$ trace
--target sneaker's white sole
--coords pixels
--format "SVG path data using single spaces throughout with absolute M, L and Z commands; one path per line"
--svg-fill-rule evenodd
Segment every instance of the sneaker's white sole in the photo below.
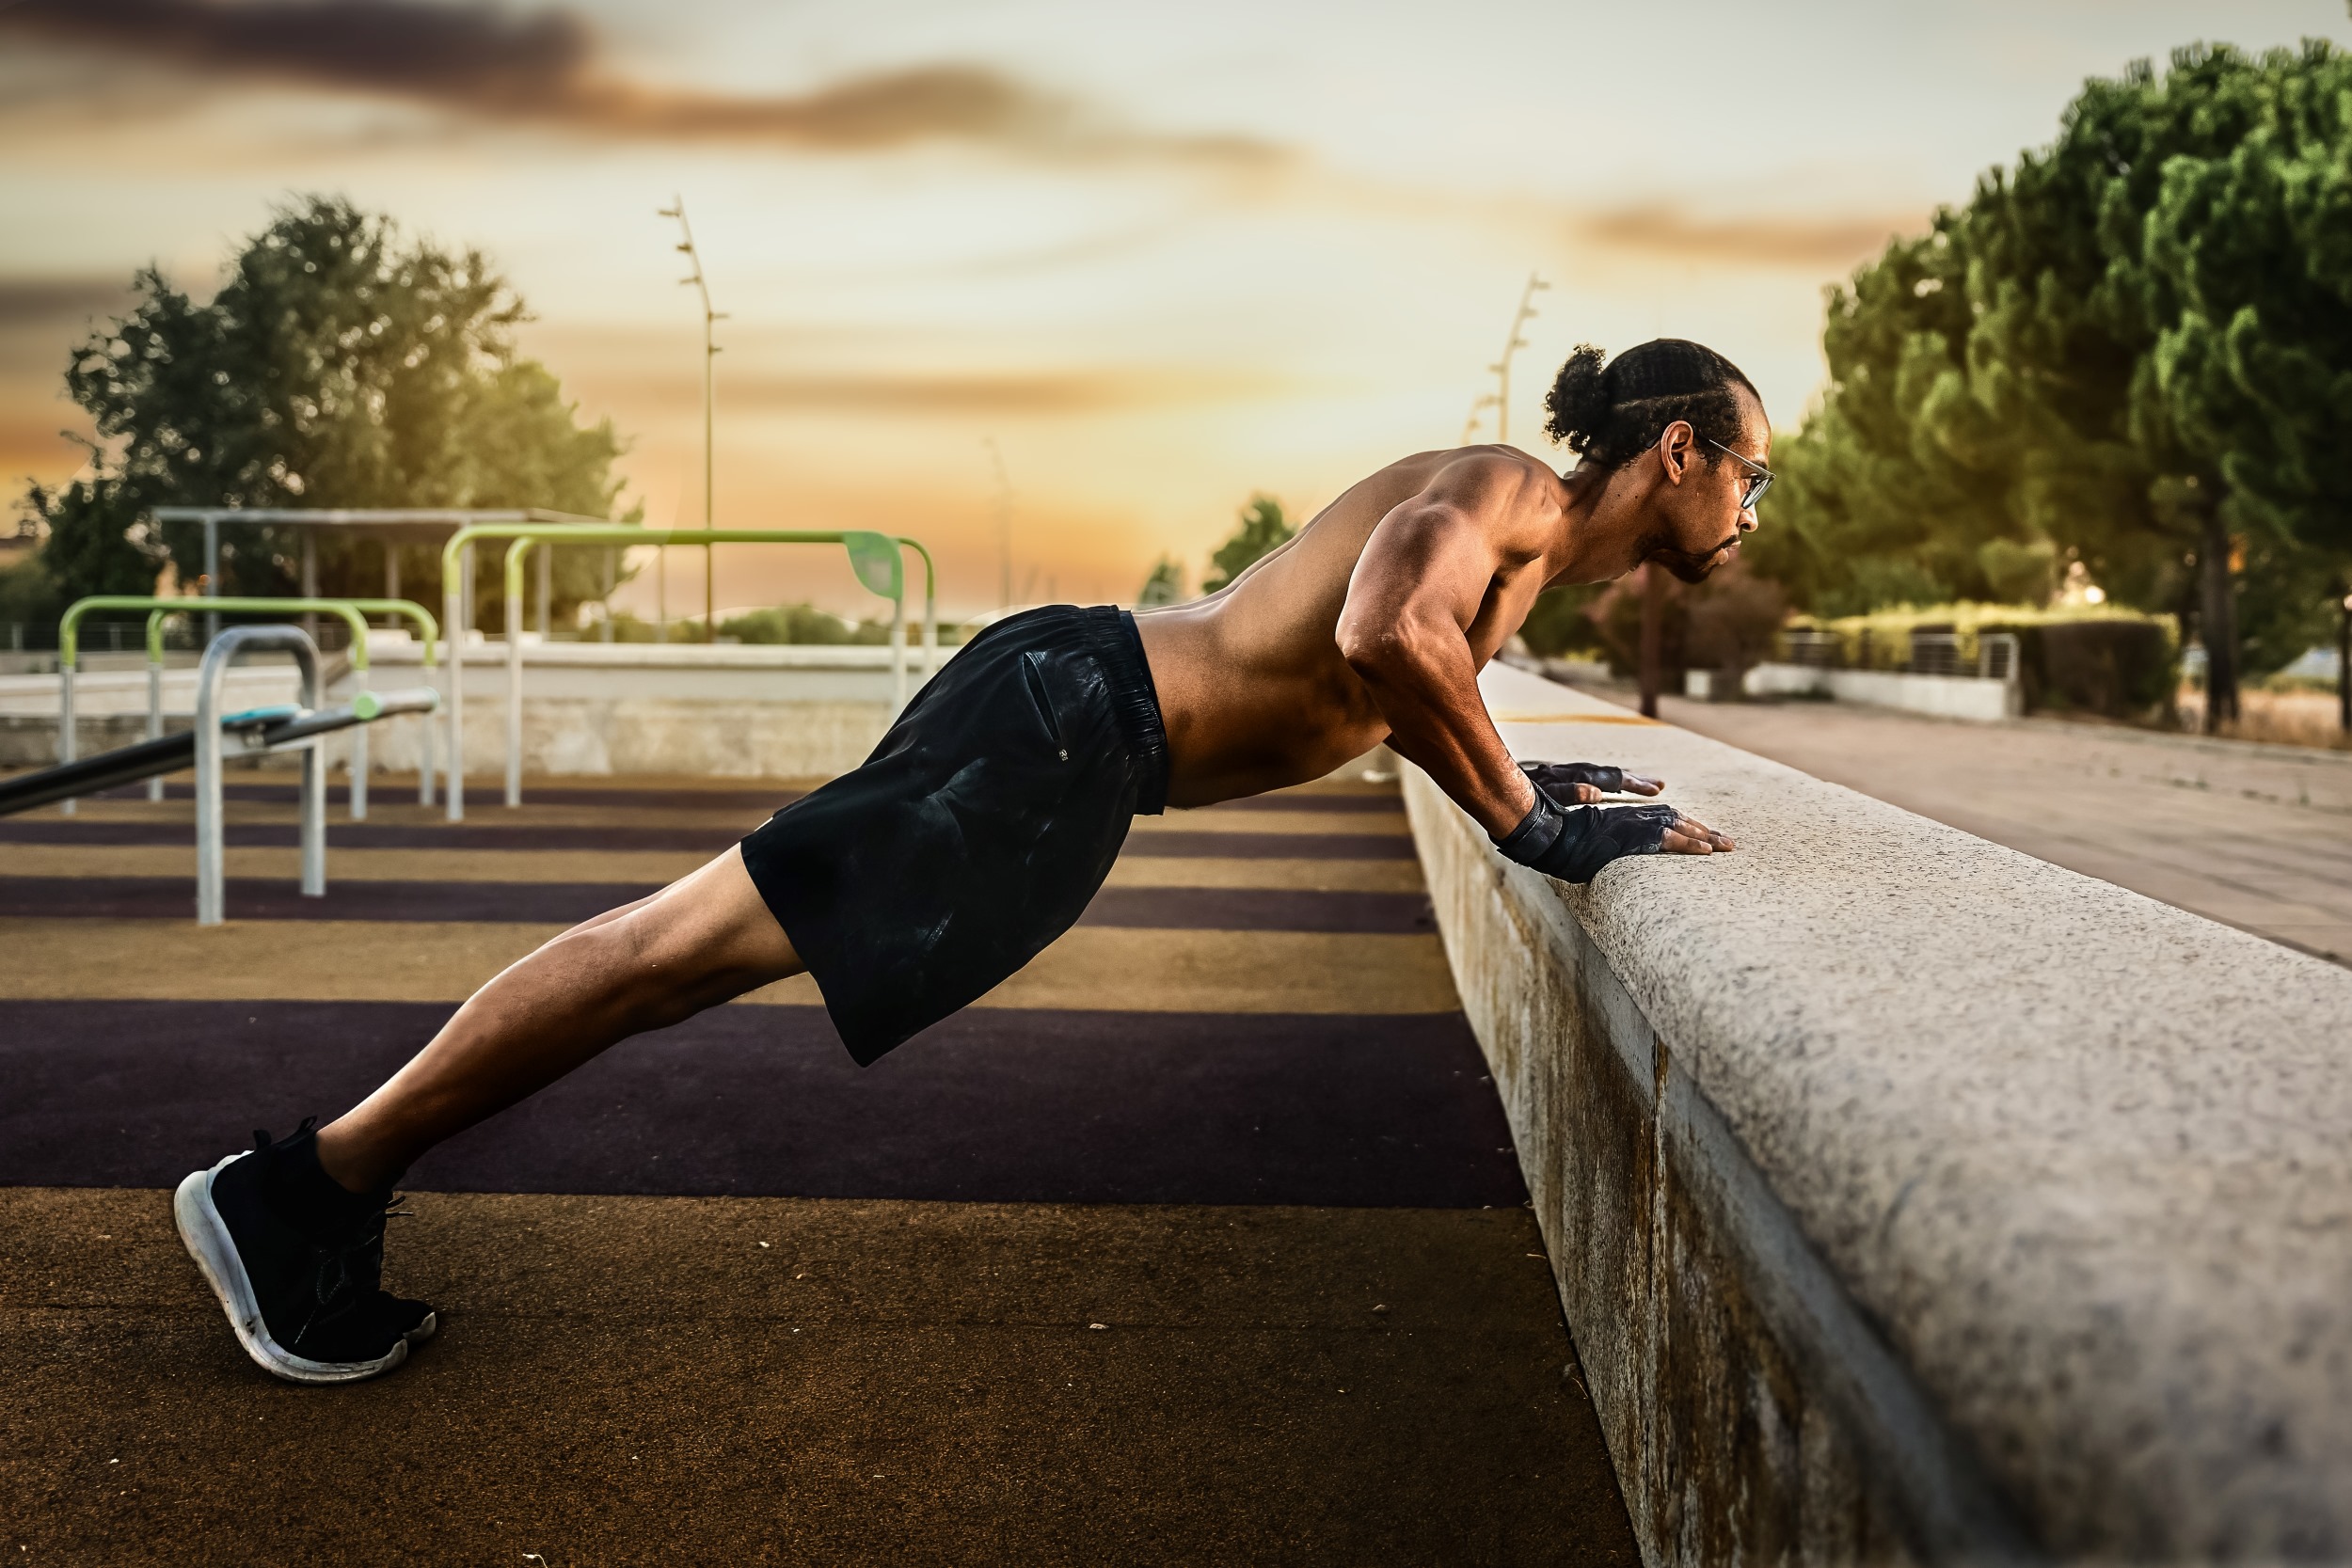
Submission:
M 246 1272 L 211 1196 L 212 1180 L 223 1168 L 245 1154 L 228 1156 L 209 1169 L 190 1173 L 175 1190 L 174 1208 L 176 1226 L 186 1248 L 222 1307 L 241 1345 L 257 1364 L 280 1379 L 304 1384 L 339 1384 L 364 1380 L 392 1370 L 405 1359 L 411 1345 L 431 1338 L 438 1323 L 430 1311 L 415 1329 L 394 1343 L 384 1356 L 365 1362 L 325 1363 L 290 1354 L 275 1341 L 261 1313 Z

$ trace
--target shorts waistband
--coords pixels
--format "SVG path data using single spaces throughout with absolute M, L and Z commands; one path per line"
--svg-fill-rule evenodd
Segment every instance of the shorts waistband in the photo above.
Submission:
M 1081 634 L 1105 673 L 1113 716 L 1127 742 L 1138 770 L 1137 815 L 1160 815 L 1166 810 L 1168 778 L 1167 738 L 1155 688 L 1133 613 L 1123 609 L 1101 605 L 1082 610 Z

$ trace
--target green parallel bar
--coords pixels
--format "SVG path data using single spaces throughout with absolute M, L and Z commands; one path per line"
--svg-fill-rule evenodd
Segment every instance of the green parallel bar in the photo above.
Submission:
M 456 582 L 465 548 L 479 540 L 501 539 L 539 544 L 613 544 L 641 546 L 729 543 L 834 544 L 845 546 L 862 583 L 880 596 L 898 600 L 904 594 L 896 539 L 872 531 L 744 530 L 649 530 L 628 525 L 602 526 L 517 523 L 471 524 L 455 531 L 444 545 L 442 559 L 444 586 Z M 521 594 L 520 572 L 527 550 L 508 552 L 509 597 Z
M 275 613 L 279 612 L 333 614 L 342 618 L 352 632 L 352 664 L 355 671 L 368 669 L 366 613 L 400 613 L 418 620 L 425 637 L 425 662 L 431 664 L 437 627 L 428 610 L 406 601 L 311 598 L 213 597 L 167 597 L 152 595 L 95 595 L 74 602 L 61 617 L 59 633 L 60 665 L 69 671 L 78 665 L 78 624 L 87 613 L 107 610 L 148 610 L 150 662 L 160 662 L 160 615 L 180 612 Z

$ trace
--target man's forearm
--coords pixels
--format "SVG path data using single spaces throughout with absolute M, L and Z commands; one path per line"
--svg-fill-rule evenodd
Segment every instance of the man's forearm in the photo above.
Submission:
M 1440 661 L 1403 657 L 1359 665 L 1358 670 L 1391 725 L 1391 748 L 1426 771 L 1434 783 L 1498 839 L 1522 822 L 1534 803 L 1534 787 L 1519 769 L 1489 721 L 1466 648 L 1458 669 Z

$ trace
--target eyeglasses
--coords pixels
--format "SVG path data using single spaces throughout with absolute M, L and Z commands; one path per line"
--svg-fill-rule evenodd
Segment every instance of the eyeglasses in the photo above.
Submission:
M 1750 460 L 1720 442 L 1703 437 L 1711 446 L 1734 459 L 1749 470 L 1749 477 L 1740 503 L 1741 511 L 1752 509 L 1768 489 L 1775 477 L 1770 469 Z

